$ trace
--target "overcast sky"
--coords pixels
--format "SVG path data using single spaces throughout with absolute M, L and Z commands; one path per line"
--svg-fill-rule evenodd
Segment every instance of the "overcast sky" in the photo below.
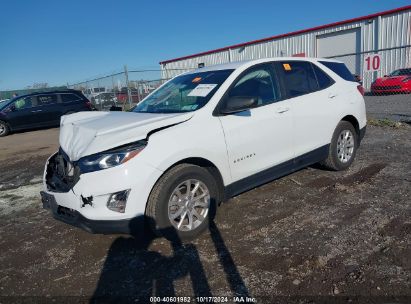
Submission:
M 159 68 L 159 61 L 297 30 L 378 12 L 411 4 L 409 0 L 376 1 L 372 0 L 317 1 L 221 0 L 178 0 L 158 1 L 140 0 L 92 1 L 78 0 L 44 1 L 2 0 L 0 6 L 0 90 L 19 89 L 35 83 L 47 82 L 51 85 L 58 85 L 75 82 L 119 70 L 126 64 L 131 68 Z

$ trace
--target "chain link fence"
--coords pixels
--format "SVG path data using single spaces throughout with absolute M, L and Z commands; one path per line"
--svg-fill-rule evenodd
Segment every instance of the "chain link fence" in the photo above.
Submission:
M 363 86 L 367 95 L 382 95 L 398 93 L 411 93 L 411 80 L 405 76 L 411 74 L 411 44 L 406 46 L 396 47 L 357 53 L 339 55 L 328 57 L 344 62 L 355 77 Z M 79 90 L 91 101 L 95 109 L 100 110 L 107 111 L 113 106 L 121 107 L 124 110 L 128 110 L 134 106 L 154 90 L 172 77 L 169 75 L 176 75 L 195 69 L 168 69 L 164 70 L 158 69 L 135 70 L 124 67 L 124 71 L 101 77 L 73 84 L 68 85 L 69 88 Z M 393 77 L 383 77 L 387 75 L 393 75 Z
M 411 93 L 411 80 L 409 79 L 411 75 L 411 44 L 406 46 L 396 47 L 358 53 L 340 55 L 336 56 L 328 57 L 344 62 L 359 82 L 361 82 L 367 95 L 382 95 L 398 93 Z M 384 77 L 386 76 L 393 76 L 391 77 Z
M 149 94 L 171 78 L 165 77 L 160 69 L 144 70 L 129 70 L 125 66 L 124 71 L 101 77 L 73 84 L 68 85 L 69 88 L 81 91 L 91 102 L 96 110 L 108 111 L 113 106 L 120 107 L 124 110 L 129 110 L 143 99 Z M 188 70 L 175 70 L 173 74 L 180 74 Z

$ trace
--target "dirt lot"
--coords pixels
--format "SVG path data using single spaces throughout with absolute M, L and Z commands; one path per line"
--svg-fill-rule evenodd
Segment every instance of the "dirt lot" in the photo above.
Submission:
M 23 301 L 52 301 L 50 297 L 77 296 L 70 298 L 53 298 L 57 302 L 86 302 L 92 297 L 108 295 L 122 297 L 134 297 L 149 303 L 149 296 L 227 296 L 230 303 L 235 295 L 254 297 L 259 303 L 288 302 L 309 303 L 341 301 L 395 303 L 411 303 L 411 165 L 410 160 L 411 140 L 411 126 L 404 124 L 399 128 L 370 126 L 352 168 L 345 172 L 329 172 L 314 167 L 308 168 L 243 194 L 222 205 L 209 232 L 191 244 L 171 245 L 165 240 L 146 237 L 92 235 L 54 220 L 42 209 L 39 196 L 41 175 L 46 157 L 57 148 L 58 129 L 54 129 L 16 134 L 0 139 L 0 303 Z M 30 296 L 23 299 L 15 296 Z
M 411 123 L 411 94 L 396 94 L 394 95 L 368 96 L 365 96 L 368 117 L 372 118 L 381 119 L 387 118 L 393 120 L 400 121 L 409 122 Z

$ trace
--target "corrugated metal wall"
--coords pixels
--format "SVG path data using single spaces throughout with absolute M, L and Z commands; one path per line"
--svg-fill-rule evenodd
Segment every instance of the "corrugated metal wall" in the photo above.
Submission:
M 302 53 L 310 57 L 316 57 L 317 53 L 317 37 L 323 35 L 356 28 L 361 28 L 361 52 L 374 51 L 372 50 L 403 46 L 411 44 L 411 10 L 408 10 L 388 15 L 377 17 L 370 20 L 365 20 L 346 24 L 306 33 L 258 43 L 221 51 L 201 56 L 170 62 L 161 66 L 163 76 L 168 78 L 190 69 L 196 68 L 199 63 L 203 63 L 207 66 L 234 61 L 238 61 L 271 57 L 276 57 L 291 56 L 295 54 Z M 381 71 L 378 72 L 378 76 L 388 73 L 397 68 L 403 67 L 407 65 L 411 65 L 410 52 L 409 48 L 381 52 L 383 65 Z M 363 59 L 364 55 L 360 55 L 361 71 L 363 70 Z M 372 79 L 366 80 L 364 77 L 366 88 L 370 85 Z M 355 56 L 351 60 L 359 60 Z M 335 54 L 335 56 L 345 54 Z M 175 71 L 171 70 L 179 69 Z

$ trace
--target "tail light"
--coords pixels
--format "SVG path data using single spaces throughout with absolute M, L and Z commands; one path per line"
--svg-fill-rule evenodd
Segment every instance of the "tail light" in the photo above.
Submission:
M 364 96 L 365 92 L 365 90 L 363 86 L 362 85 L 358 85 L 357 88 L 361 95 Z
M 90 101 L 88 101 L 84 104 L 91 110 L 92 110 L 92 105 Z

